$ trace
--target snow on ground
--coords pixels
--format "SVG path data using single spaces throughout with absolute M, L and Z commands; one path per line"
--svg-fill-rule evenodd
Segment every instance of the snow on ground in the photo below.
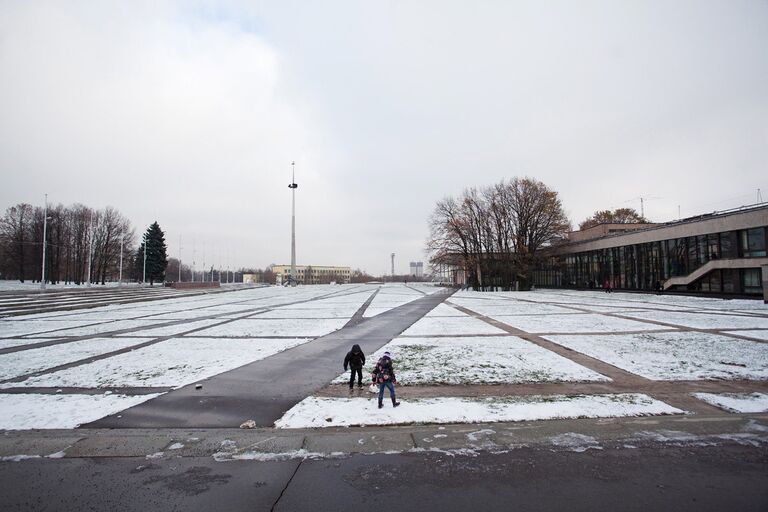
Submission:
M 703 393 L 694 393 L 695 397 L 713 405 L 732 412 L 741 413 L 763 413 L 768 412 L 768 395 L 761 393 L 744 393 L 740 394 L 736 393 L 717 394 Z
M 495 315 L 491 318 L 530 333 L 555 333 L 588 332 L 638 331 L 660 329 L 658 325 L 632 321 L 598 314 L 586 313 L 582 314 L 562 314 L 517 316 Z
M 205 329 L 194 334 L 198 336 L 248 337 L 292 336 L 290 337 L 319 337 L 339 329 L 346 324 L 347 319 L 303 319 L 299 318 L 289 319 L 259 319 L 255 317 L 250 319 L 237 320 L 224 324 Z
M 705 329 L 753 328 L 768 328 L 768 318 L 760 318 L 753 316 L 738 316 L 734 314 L 708 314 L 693 312 L 655 311 L 647 311 L 645 312 L 632 312 L 624 314 L 631 317 L 651 320 L 694 328 Z
M 488 384 L 546 382 L 609 381 L 610 379 L 543 348 L 514 336 L 496 337 L 416 338 L 399 338 L 389 343 L 367 358 L 364 374 L 370 375 L 374 365 L 385 350 L 391 353 L 398 383 L 404 385 L 459 384 Z M 348 383 L 348 372 L 334 379 L 335 383 Z
M 7 339 L 0 339 L 0 349 L 2 349 L 33 344 L 49 341 L 57 338 L 9 338 Z
M 401 334 L 407 336 L 444 335 L 499 334 L 505 334 L 505 331 L 476 318 L 464 314 L 463 316 L 439 317 L 423 317 Z
M 45 347 L 32 349 L 0 355 L 0 381 L 43 370 L 97 355 L 107 353 L 147 341 L 147 338 L 114 339 L 102 338 L 77 341 Z
M 41 284 L 38 282 L 27 281 L 23 283 L 17 280 L 0 280 L 0 291 L 26 291 L 31 292 L 40 290 Z M 82 285 L 77 285 L 72 283 L 68 284 L 52 284 L 48 283 L 45 288 L 49 291 L 52 291 L 70 289 L 83 289 L 86 287 Z M 119 283 L 115 282 L 111 282 L 104 285 L 99 285 L 100 289 L 104 287 L 118 287 Z M 124 282 L 123 286 L 137 288 L 140 286 L 136 284 L 125 284 Z
M 693 309 L 698 310 L 711 309 L 715 311 L 735 311 L 739 310 L 750 311 L 756 310 L 768 311 L 768 307 L 758 300 L 744 299 L 723 299 L 711 297 L 696 297 L 679 295 L 626 293 L 618 292 L 607 294 L 602 290 L 538 289 L 534 291 L 522 292 L 505 292 L 491 293 L 466 290 L 454 294 L 450 299 L 475 299 L 492 297 L 497 298 L 519 299 L 538 302 L 551 302 L 577 306 L 581 304 L 619 305 L 633 307 L 650 307 L 662 309 Z
M 364 318 L 372 317 L 423 297 L 425 295 L 419 291 L 400 285 L 390 285 L 383 285 L 364 313 Z M 435 292 L 439 289 L 435 288 Z
M 741 330 L 739 331 L 728 331 L 728 333 L 737 335 L 750 337 L 768 341 L 768 330 Z
M 266 311 L 250 318 L 255 319 L 294 319 L 298 318 L 309 319 L 324 319 L 341 318 L 348 319 L 352 317 L 359 307 L 346 307 L 339 306 L 332 308 L 327 308 L 283 309 L 283 308 Z
M 119 321 L 106 322 L 82 327 L 70 327 L 49 333 L 29 335 L 32 337 L 51 337 L 52 335 L 57 337 L 80 336 L 88 336 L 108 333 L 119 330 L 128 329 L 134 329 L 142 327 L 150 328 L 154 325 L 161 323 L 155 320 L 121 320 Z
M 467 315 L 453 307 L 447 305 L 443 303 L 440 303 L 425 316 L 430 318 L 435 317 L 462 317 Z
M 499 301 L 497 300 L 470 300 L 451 297 L 449 301 L 485 316 L 504 315 L 523 315 L 576 312 L 574 310 L 562 307 L 545 304 L 539 304 L 510 300 Z
M 547 339 L 576 351 L 580 352 L 646 378 L 654 380 L 746 379 L 768 380 L 768 344 L 731 338 L 714 334 L 695 332 L 665 332 L 621 335 L 547 335 Z
M 36 320 L 6 319 L 0 321 L 0 338 L 7 338 L 30 335 L 34 334 L 40 336 L 51 337 L 50 332 L 68 328 L 78 328 L 85 323 L 95 323 L 99 320 L 90 320 L 86 322 L 79 320 Z M 53 333 L 55 337 L 59 333 Z
M 118 336 L 130 336 L 132 337 L 139 336 L 158 337 L 179 335 L 195 329 L 198 329 L 218 323 L 222 322 L 222 319 L 215 319 L 213 320 L 205 320 L 191 321 L 169 326 L 149 328 L 131 332 L 127 334 L 117 335 Z
M 97 387 L 145 386 L 170 387 L 181 387 L 270 356 L 308 341 L 304 338 L 286 339 L 232 340 L 195 338 L 176 338 L 96 362 L 29 379 L 13 385 L 21 386 L 68 387 L 72 386 Z
M 666 414 L 682 414 L 686 412 L 642 394 L 616 394 L 612 395 L 558 395 L 552 396 L 463 398 L 449 397 L 425 399 L 403 400 L 399 408 L 393 408 L 387 396 L 384 409 L 378 409 L 376 398 L 340 398 L 308 397 L 291 409 L 274 424 L 278 428 L 308 428 L 362 425 L 390 425 L 420 423 L 469 423 L 527 421 L 551 419 L 642 416 Z
M 55 395 L 33 394 L 0 394 L 0 430 L 41 429 L 72 429 L 82 424 L 87 423 L 118 412 L 159 396 L 159 394 L 153 394 L 137 396 L 129 396 L 112 394 L 108 395 Z

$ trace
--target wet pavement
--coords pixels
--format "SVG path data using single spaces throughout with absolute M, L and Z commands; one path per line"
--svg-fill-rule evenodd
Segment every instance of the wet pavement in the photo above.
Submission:
M 473 425 L 432 425 L 384 428 L 280 430 L 270 429 L 140 429 L 6 432 L 0 439 L 0 484 L 3 490 L 3 510 L 118 510 L 232 510 L 332 511 L 380 506 L 398 510 L 479 510 L 534 510 L 673 510 L 678 511 L 765 510 L 768 505 L 768 414 L 721 417 L 661 417 L 628 419 L 572 420 Z

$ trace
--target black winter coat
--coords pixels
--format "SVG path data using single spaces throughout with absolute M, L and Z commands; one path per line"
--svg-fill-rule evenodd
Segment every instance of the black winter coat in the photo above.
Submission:
M 361 349 L 360 349 L 359 345 L 355 344 L 350 352 L 348 352 L 344 360 L 344 370 L 346 371 L 349 367 L 354 370 L 362 369 L 365 363 L 365 356 Z

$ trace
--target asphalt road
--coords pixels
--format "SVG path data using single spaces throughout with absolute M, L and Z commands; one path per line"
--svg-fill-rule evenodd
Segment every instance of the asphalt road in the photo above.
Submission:
M 397 511 L 451 511 L 455 510 L 508 511 L 667 511 L 768 511 L 768 448 L 728 444 L 720 446 L 663 446 L 654 444 L 630 448 L 618 446 L 577 452 L 550 448 L 518 448 L 502 454 L 482 453 L 472 456 L 454 456 L 438 453 L 417 453 L 390 455 L 356 455 L 338 459 L 280 461 L 276 462 L 238 461 L 217 462 L 208 457 L 150 459 L 134 457 L 42 459 L 0 463 L 3 511 L 78 511 L 89 510 L 134 511 L 162 510 L 167 511 L 306 511 L 370 510 L 374 506 Z

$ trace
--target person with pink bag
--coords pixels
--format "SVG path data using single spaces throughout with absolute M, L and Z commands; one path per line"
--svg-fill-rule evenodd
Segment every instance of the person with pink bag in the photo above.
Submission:
M 374 383 L 378 383 L 379 387 L 378 402 L 378 408 L 383 408 L 383 397 L 385 388 L 389 389 L 389 391 L 393 407 L 398 407 L 401 403 L 396 401 L 394 386 L 397 382 L 389 351 L 384 353 L 384 355 L 379 359 L 374 368 L 372 375 Z

